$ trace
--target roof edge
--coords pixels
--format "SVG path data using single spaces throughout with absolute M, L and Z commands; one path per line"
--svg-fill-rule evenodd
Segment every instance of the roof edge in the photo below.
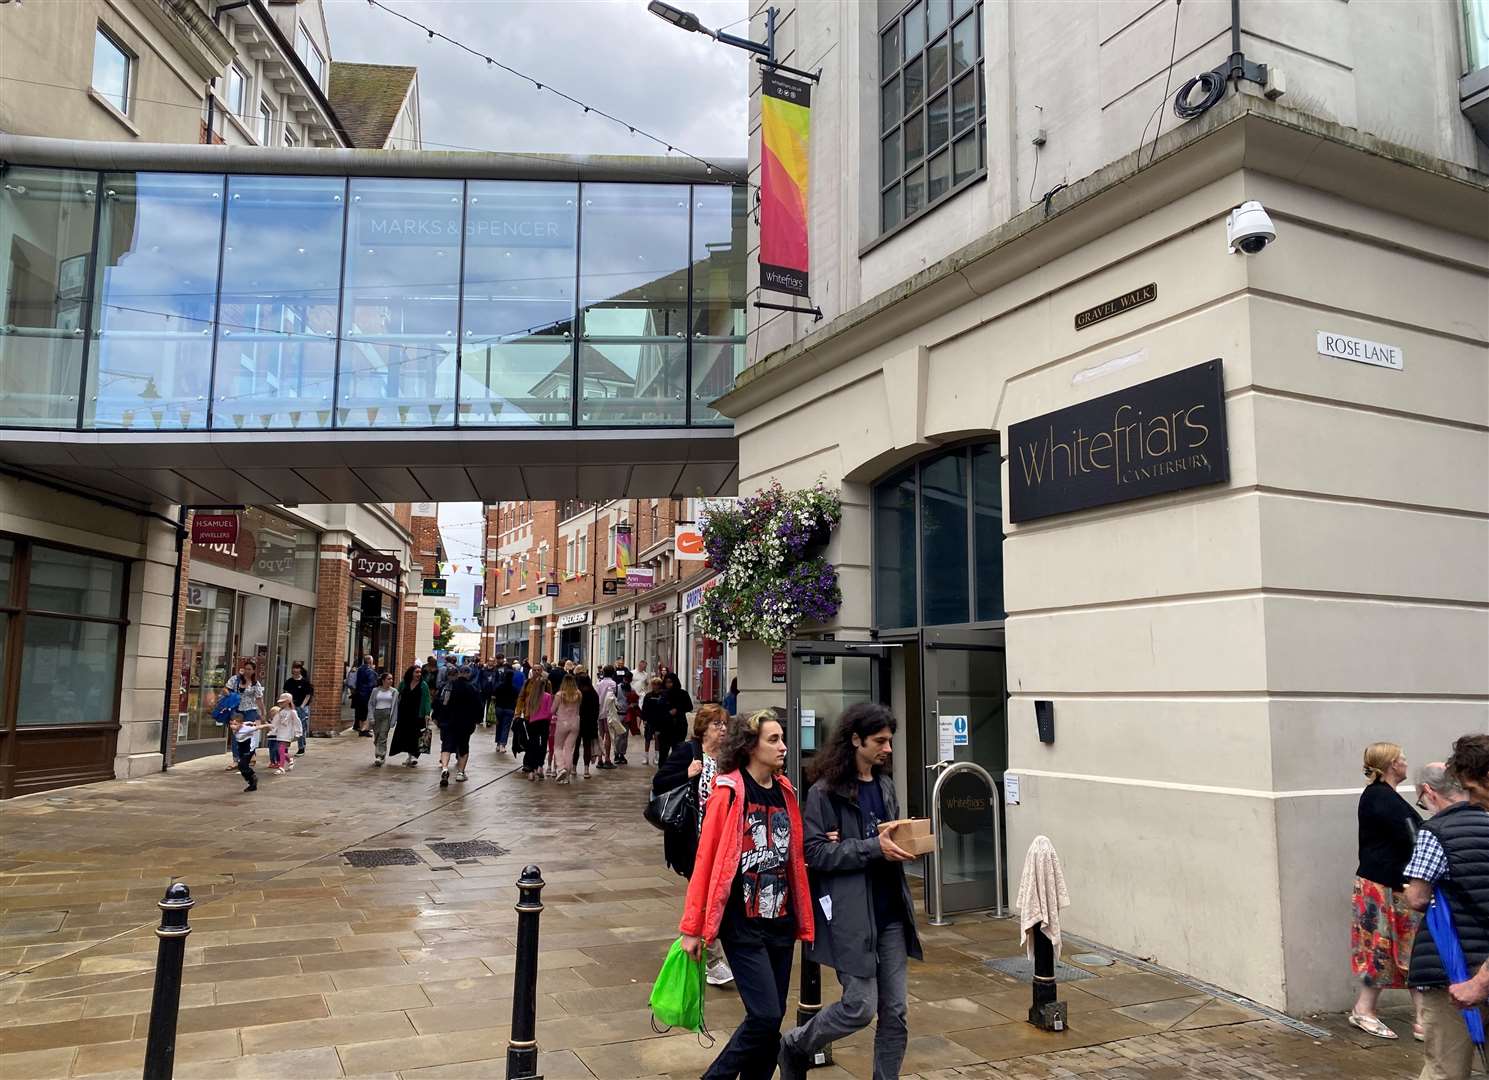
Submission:
M 663 156 L 579 155 L 486 151 L 450 151 L 343 148 L 273 148 L 245 146 L 115 142 L 19 135 L 0 132 L 0 163 L 99 170 L 148 170 L 281 175 L 391 176 L 412 178 L 497 179 L 729 184 L 745 182 L 746 162 L 742 159 L 722 159 L 712 171 L 694 161 Z

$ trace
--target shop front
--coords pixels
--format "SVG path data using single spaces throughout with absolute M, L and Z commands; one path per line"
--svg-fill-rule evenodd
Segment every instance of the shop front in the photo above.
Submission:
M 669 596 L 638 602 L 638 615 L 642 619 L 637 623 L 635 656 L 633 667 L 645 662 L 647 672 L 655 673 L 662 668 L 673 670 L 677 668 L 675 630 L 675 597 Z
M 551 614 L 553 601 L 547 596 L 489 609 L 486 625 L 493 644 L 493 655 L 499 654 L 509 658 L 526 660 L 534 664 L 546 648 L 542 641 L 546 617 Z
M 12 535 L 0 534 L 0 798 L 113 777 L 116 744 L 120 730 L 120 692 L 130 574 L 127 561 Z
M 727 644 L 706 635 L 701 630 L 698 610 L 701 606 L 705 593 L 717 583 L 716 577 L 682 592 L 680 600 L 680 611 L 683 621 L 683 656 L 679 671 L 684 683 L 695 703 L 720 702 L 729 690 L 729 661 Z
M 592 613 L 589 609 L 558 614 L 556 622 L 558 636 L 557 661 L 571 660 L 578 664 L 584 664 L 587 653 L 588 632 Z
M 594 618 L 595 624 L 594 634 L 596 667 L 615 663 L 625 658 L 629 629 L 635 606 L 627 604 L 614 607 L 596 609 Z
M 319 532 L 257 506 L 239 512 L 237 541 L 229 543 L 192 543 L 178 643 L 175 727 L 176 760 L 185 760 L 216 749 L 224 739 L 223 729 L 214 723 L 210 715 L 226 684 L 244 659 L 254 660 L 262 682 L 273 691 L 282 686 L 297 660 L 311 670 L 317 597 L 316 590 Z

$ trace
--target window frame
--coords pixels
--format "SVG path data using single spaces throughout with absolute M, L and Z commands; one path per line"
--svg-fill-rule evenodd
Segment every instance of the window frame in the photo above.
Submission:
M 870 579 L 871 619 L 874 638 L 899 636 L 924 630 L 949 630 L 975 628 L 1002 628 L 1007 621 L 1006 594 L 1003 600 L 1003 615 L 986 620 L 978 617 L 978 573 L 976 479 L 976 450 L 994 447 L 1001 456 L 1001 442 L 996 438 L 981 438 L 953 445 L 902 463 L 884 473 L 870 485 L 870 534 L 871 546 Z M 954 455 L 965 461 L 967 482 L 966 535 L 968 556 L 966 560 L 967 619 L 959 622 L 932 623 L 926 622 L 926 596 L 924 567 L 925 545 L 923 513 L 924 497 L 923 473 L 927 466 Z M 914 576 L 914 625 L 883 625 L 879 608 L 879 577 L 881 558 L 877 536 L 877 516 L 881 491 L 888 481 L 909 469 L 914 481 L 915 546 L 910 558 Z M 1001 545 L 1008 535 L 1002 531 L 998 565 L 1001 574 L 1004 568 Z M 1006 497 L 1000 488 L 1000 499 Z
M 126 641 L 130 622 L 128 612 L 133 569 L 133 561 L 75 545 L 0 531 L 0 539 L 12 541 L 9 588 L 0 590 L 0 613 L 7 617 L 6 635 L 0 646 L 0 670 L 4 676 L 0 681 L 0 733 L 12 739 L 23 733 L 69 730 L 118 732 L 121 728 L 121 710 Z M 20 678 L 28 617 L 111 625 L 119 629 L 114 669 L 114 692 L 112 709 L 108 716 L 89 723 L 19 725 L 17 712 L 20 699 Z M 120 584 L 118 616 L 89 615 L 33 608 L 28 605 L 33 549 L 36 545 L 117 563 L 123 568 Z
M 95 32 L 93 62 L 90 72 L 90 89 L 124 116 L 129 116 L 133 99 L 135 68 L 139 57 L 102 21 L 96 24 Z M 124 63 L 124 84 L 119 95 L 122 100 L 122 106 L 115 102 L 111 92 L 96 85 L 94 81 L 97 71 L 98 49 L 101 38 L 118 52 Z
M 249 78 L 244 68 L 235 61 L 230 63 L 224 77 L 224 98 L 230 115 L 241 122 L 248 94 Z M 234 85 L 233 76 L 237 76 L 237 91 L 235 95 L 232 91 Z
M 273 128 L 277 120 L 277 112 L 266 96 L 260 95 L 258 103 L 258 136 L 260 145 L 267 147 L 273 146 Z
M 296 54 L 310 73 L 317 87 L 323 87 L 326 67 L 325 59 L 302 20 L 297 20 Z M 302 42 L 306 49 L 316 59 L 313 67 L 311 59 L 301 48 Z
M 879 73 L 874 114 L 875 204 L 876 235 L 868 248 L 908 226 L 986 176 L 986 68 L 984 0 L 967 0 L 967 10 L 957 14 L 954 0 L 903 0 L 894 15 L 876 26 L 875 43 Z M 963 72 L 952 72 L 952 49 L 957 29 L 971 23 L 976 50 Z M 972 83 L 973 112 L 970 124 L 956 128 L 955 89 L 964 82 Z M 958 181 L 955 156 L 958 143 L 968 139 L 977 149 L 977 164 Z M 904 75 L 918 62 L 922 89 L 916 107 L 905 108 Z M 932 149 L 930 118 L 932 104 L 939 100 L 945 107 L 945 138 Z M 922 184 L 922 204 L 912 213 L 906 213 L 906 192 L 908 180 L 919 173 Z M 920 137 L 920 152 L 912 167 L 905 162 L 905 134 L 912 122 Z M 907 57 L 905 24 L 915 15 L 921 20 L 920 46 Z M 944 53 L 943 83 L 933 89 L 929 84 L 932 54 L 939 47 Z M 947 6 L 947 22 L 933 34 L 929 33 L 928 13 L 933 3 Z M 946 164 L 945 188 L 933 197 L 930 193 L 933 160 Z M 898 62 L 892 70 L 885 71 L 886 36 L 892 33 Z M 886 122 L 885 99 L 893 83 L 896 103 L 894 122 Z M 897 171 L 886 174 L 886 145 L 895 140 Z M 897 205 L 897 218 L 889 224 L 885 208 L 892 195 Z

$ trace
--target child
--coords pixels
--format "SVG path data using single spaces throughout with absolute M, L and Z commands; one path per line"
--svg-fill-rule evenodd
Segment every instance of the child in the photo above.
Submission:
M 252 763 L 258 740 L 258 732 L 269 727 L 268 723 L 252 723 L 247 721 L 240 715 L 231 720 L 229 726 L 233 742 L 233 752 L 240 774 L 246 782 L 245 792 L 257 791 L 257 779 Z
M 272 764 L 277 774 L 283 775 L 287 769 L 294 768 L 290 747 L 299 736 L 300 722 L 291 693 L 282 693 L 278 699 L 275 708 L 270 715 L 268 743 Z

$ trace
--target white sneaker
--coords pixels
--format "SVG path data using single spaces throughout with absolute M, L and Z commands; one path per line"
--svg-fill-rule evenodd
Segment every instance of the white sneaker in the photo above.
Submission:
M 467 776 L 465 771 L 461 770 L 457 772 L 456 777 L 457 782 L 467 782 Z
M 731 969 L 726 961 L 720 961 L 709 966 L 707 970 L 706 979 L 708 985 L 723 986 L 733 982 L 734 977 Z

